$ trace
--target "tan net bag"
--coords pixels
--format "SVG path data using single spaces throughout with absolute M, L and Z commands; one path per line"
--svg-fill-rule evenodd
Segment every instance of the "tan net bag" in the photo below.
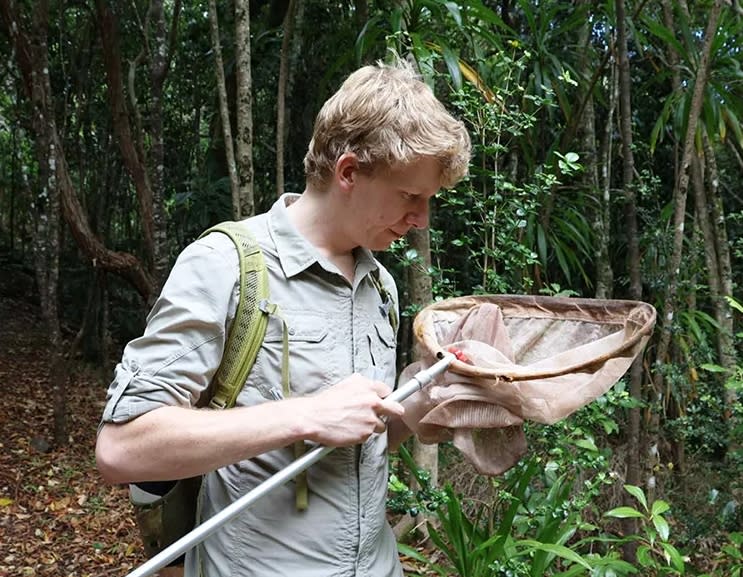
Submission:
M 461 297 L 435 303 L 422 310 L 414 320 L 414 330 L 421 361 L 408 366 L 401 376 L 401 383 L 423 367 L 431 364 L 452 346 L 461 352 L 464 360 L 456 360 L 442 378 L 406 400 L 405 424 L 425 443 L 450 441 L 484 474 L 500 474 L 515 464 L 527 450 L 522 425 L 525 419 L 549 425 L 564 418 L 603 394 L 620 379 L 646 344 L 655 324 L 656 310 L 647 303 L 630 301 L 503 295 Z

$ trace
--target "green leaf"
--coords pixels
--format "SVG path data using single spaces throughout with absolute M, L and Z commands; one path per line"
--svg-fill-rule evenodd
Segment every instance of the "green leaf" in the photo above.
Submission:
M 609 511 L 604 514 L 607 516 L 618 518 L 644 518 L 643 514 L 637 510 L 631 507 L 619 507 Z
M 727 369 L 719 365 L 706 363 L 701 365 L 700 364 L 700 368 L 709 372 L 718 373 L 726 373 Z
M 576 564 L 571 566 L 567 571 L 563 571 L 559 573 L 554 574 L 554 577 L 577 577 L 581 575 L 585 575 L 585 568 L 581 566 Z M 616 577 L 608 572 L 604 574 L 607 577 Z
M 650 567 L 656 565 L 651 555 L 651 552 L 648 546 L 643 545 L 638 548 L 636 554 L 638 563 L 644 567 Z
M 725 554 L 734 559 L 743 560 L 741 553 L 737 547 L 728 544 L 722 547 L 722 550 Z
M 454 2 L 445 2 L 445 6 L 452 16 L 456 23 L 461 29 L 462 26 L 462 20 L 460 8 L 458 4 Z
M 683 44 L 676 39 L 673 32 L 650 17 L 644 17 L 642 20 L 650 32 L 651 33 L 668 44 L 675 52 L 683 57 L 687 54 L 686 49 Z
M 665 127 L 668 123 L 670 114 L 673 106 L 678 100 L 673 95 L 669 95 L 665 100 L 665 102 L 660 114 L 651 132 L 650 143 L 650 151 L 652 155 L 656 149 L 656 144 L 662 140 Z
M 403 543 L 398 542 L 397 545 L 398 552 L 417 561 L 427 563 L 431 563 L 428 557 L 424 555 L 418 550 Z
M 743 305 L 734 298 L 729 296 L 725 296 L 725 298 L 729 305 L 733 308 L 742 313 L 743 313 Z
M 520 540 L 515 543 L 516 546 L 524 546 L 528 552 L 528 550 L 538 550 L 548 552 L 560 557 L 577 563 L 590 570 L 592 569 L 591 565 L 582 557 L 565 546 L 556 544 L 542 543 L 538 541 L 530 540 Z
M 670 533 L 670 529 L 668 523 L 663 516 L 653 516 L 652 521 L 662 541 L 667 541 Z
M 625 485 L 624 487 L 626 491 L 636 498 L 643 506 L 645 510 L 648 510 L 647 500 L 643 491 L 641 488 L 633 485 Z
M 589 438 L 579 439 L 574 442 L 575 446 L 594 452 L 598 452 L 598 449 L 593 440 Z
M 669 543 L 660 543 L 665 552 L 667 557 L 676 570 L 682 574 L 684 574 L 685 570 L 685 564 L 682 556 L 679 552 L 674 546 Z
M 448 45 L 442 45 L 442 53 L 451 77 L 455 89 L 460 90 L 462 86 L 462 77 L 459 65 L 459 57 Z
M 656 500 L 652 505 L 651 509 L 652 515 L 659 515 L 671 509 L 668 503 L 662 500 Z

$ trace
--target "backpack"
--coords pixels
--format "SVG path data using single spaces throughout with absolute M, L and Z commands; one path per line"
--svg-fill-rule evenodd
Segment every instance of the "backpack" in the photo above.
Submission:
M 208 407 L 219 410 L 233 407 L 253 365 L 264 338 L 270 314 L 277 314 L 277 306 L 268 302 L 268 278 L 261 248 L 247 229 L 236 222 L 223 222 L 205 231 L 199 239 L 213 232 L 223 233 L 233 241 L 238 252 L 240 268 L 239 279 L 239 299 L 236 312 L 225 347 L 221 363 L 209 388 Z M 198 497 L 203 477 L 196 477 L 172 481 L 139 483 L 130 485 L 130 497 L 146 554 L 150 558 L 191 531 L 196 526 Z M 288 344 L 285 337 L 284 358 L 282 365 L 282 380 L 288 381 Z M 182 564 L 182 557 L 171 564 Z

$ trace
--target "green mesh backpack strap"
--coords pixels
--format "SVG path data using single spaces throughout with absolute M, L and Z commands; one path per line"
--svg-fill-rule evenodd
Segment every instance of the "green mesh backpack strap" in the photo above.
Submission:
M 205 231 L 201 237 L 214 232 L 219 232 L 228 236 L 234 243 L 238 252 L 240 264 L 239 291 L 239 299 L 235 316 L 226 343 L 222 361 L 214 379 L 213 392 L 209 405 L 213 409 L 221 409 L 233 407 L 238 395 L 253 365 L 265 335 L 269 315 L 259 304 L 268 298 L 268 279 L 263 255 L 258 244 L 246 227 L 236 222 L 223 222 Z

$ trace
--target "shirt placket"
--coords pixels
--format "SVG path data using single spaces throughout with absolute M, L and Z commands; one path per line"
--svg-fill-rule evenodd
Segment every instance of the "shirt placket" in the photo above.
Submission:
M 357 453 L 358 459 L 357 477 L 358 499 L 358 518 L 359 538 L 355 572 L 356 577 L 368 573 L 368 544 L 372 511 L 369 508 L 368 498 L 375 475 L 372 460 L 373 451 L 372 444 L 379 442 L 376 435 L 360 446 Z M 370 301 L 371 296 L 376 296 L 375 290 L 369 288 L 369 282 L 361 282 L 354 294 L 354 370 L 374 379 L 381 378 L 375 371 L 371 340 L 373 328 L 369 311 L 376 301 Z

